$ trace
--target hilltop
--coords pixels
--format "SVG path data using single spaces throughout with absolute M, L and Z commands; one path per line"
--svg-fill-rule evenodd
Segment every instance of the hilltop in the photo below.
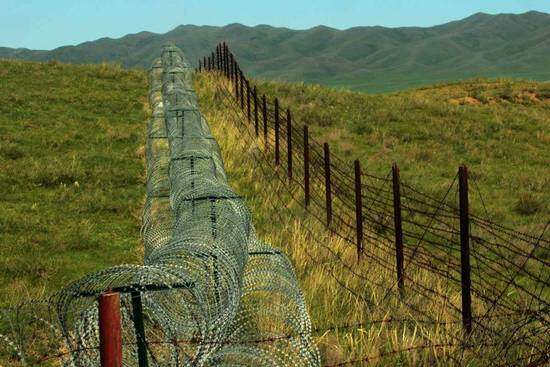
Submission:
M 162 45 L 170 41 L 185 50 L 189 60 L 195 63 L 205 50 L 210 49 L 221 40 L 228 41 L 244 69 L 257 78 L 314 83 L 371 91 L 388 91 L 477 76 L 494 77 L 517 77 L 538 80 L 550 80 L 547 62 L 550 58 L 550 14 L 533 11 L 519 15 L 509 14 L 493 15 L 478 13 L 464 19 L 428 28 L 414 27 L 389 28 L 377 26 L 369 27 L 357 27 L 341 30 L 320 26 L 305 30 L 296 30 L 261 25 L 250 27 L 239 24 L 232 24 L 222 27 L 183 25 L 163 34 L 142 32 L 117 39 L 104 38 L 74 46 L 65 46 L 50 51 L 0 48 L 0 58 L 11 58 L 40 61 L 57 60 L 73 63 L 119 62 L 126 67 L 148 67 Z

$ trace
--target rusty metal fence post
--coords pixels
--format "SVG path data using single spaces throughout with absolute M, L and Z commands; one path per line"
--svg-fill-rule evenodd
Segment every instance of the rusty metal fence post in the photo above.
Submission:
M 470 248 L 469 245 L 470 234 L 469 223 L 469 209 L 468 186 L 468 168 L 464 165 L 459 167 L 459 200 L 460 222 L 461 265 L 462 311 L 462 316 L 463 326 L 466 334 L 470 334 L 472 330 L 471 288 Z
M 219 42 L 218 45 L 216 47 L 216 68 L 218 71 L 221 70 L 221 64 L 220 66 L 221 56 L 220 58 L 221 50 Z
M 228 52 L 228 48 L 225 42 L 223 42 L 223 48 L 222 46 L 223 53 L 223 57 L 224 73 L 226 77 L 229 77 L 229 73 Z
M 304 189 L 305 205 L 307 209 L 310 203 L 310 172 L 309 144 L 309 140 L 308 125 L 304 125 L 303 129 L 304 159 Z
M 120 303 L 120 293 L 105 292 L 99 296 L 99 331 L 100 353 L 100 359 L 101 367 L 122 367 L 122 345 L 121 326 Z
M 362 256 L 363 248 L 363 225 L 362 202 L 361 177 L 361 171 L 359 159 L 354 161 L 355 185 L 355 203 L 356 225 L 357 253 L 357 258 L 359 262 Z
M 225 47 L 223 42 L 221 43 L 220 44 L 220 70 L 223 76 L 224 75 L 225 77 L 226 73 L 225 56 Z
M 147 348 L 145 332 L 144 325 L 143 313 L 143 309 L 141 295 L 140 291 L 131 291 L 132 310 L 132 314 L 134 325 L 136 340 L 137 344 L 138 360 L 138 367 L 148 367 L 148 363 Z
M 236 71 L 235 80 L 234 82 L 235 86 L 235 98 L 238 103 L 240 97 L 239 82 L 238 71 Z
M 327 227 L 330 227 L 332 222 L 332 201 L 331 178 L 331 171 L 330 156 L 330 152 L 328 143 L 324 143 L 323 147 L 324 149 L 324 163 L 325 185 L 326 213 Z
M 220 72 L 222 72 L 224 67 L 223 60 L 223 52 L 222 43 L 220 43 L 218 47 L 219 48 L 219 52 L 218 57 L 219 57 L 218 68 Z
M 230 78 L 233 83 L 235 79 L 235 73 L 236 75 L 235 68 L 235 61 L 233 55 L 234 54 L 230 54 L 229 56 L 230 60 Z
M 239 67 L 240 83 L 240 102 L 241 110 L 244 110 L 244 76 L 242 71 Z
M 267 147 L 268 130 L 267 109 L 267 100 L 265 94 L 263 94 L 262 97 L 262 111 L 263 123 L 263 127 L 264 139 Z
M 230 53 L 228 46 L 226 44 L 226 62 L 227 76 L 229 79 L 231 71 L 230 70 L 230 61 L 229 57 Z
M 279 107 L 279 103 L 278 98 L 275 98 L 274 104 L 275 132 L 275 164 L 279 166 L 280 160 L 280 141 L 279 143 L 280 136 L 280 132 Z
M 292 179 L 293 173 L 293 168 L 292 147 L 292 121 L 290 109 L 287 109 L 287 123 L 286 127 L 287 131 L 287 174 L 289 179 Z
M 400 184 L 400 176 L 398 167 L 395 163 L 392 167 L 392 179 L 393 195 L 394 217 L 395 243 L 396 255 L 396 265 L 398 288 L 400 291 L 404 291 L 404 265 L 403 242 L 402 219 Z

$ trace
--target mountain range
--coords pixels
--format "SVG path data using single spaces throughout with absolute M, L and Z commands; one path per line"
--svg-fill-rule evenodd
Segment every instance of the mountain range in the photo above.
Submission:
M 521 14 L 493 14 L 478 13 L 464 19 L 431 27 L 410 27 L 390 28 L 378 26 L 358 27 L 341 30 L 320 26 L 305 30 L 299 30 L 261 25 L 250 27 L 239 24 L 231 24 L 223 27 L 182 25 L 164 34 L 145 32 L 130 34 L 118 39 L 104 38 L 74 46 L 63 46 L 50 51 L 22 49 L 0 48 L 0 58 L 8 58 L 41 61 L 56 60 L 71 63 L 117 62 L 128 68 L 149 66 L 163 44 L 171 42 L 182 48 L 193 65 L 220 41 L 226 41 L 245 71 L 252 76 L 268 79 L 314 83 L 360 90 L 387 91 L 451 80 L 475 77 L 513 77 L 540 80 L 550 80 L 550 14 L 533 11 Z

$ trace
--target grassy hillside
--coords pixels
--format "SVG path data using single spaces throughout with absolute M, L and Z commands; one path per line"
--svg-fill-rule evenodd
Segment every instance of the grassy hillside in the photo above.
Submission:
M 15 303 L 27 297 L 36 297 L 60 288 L 68 282 L 90 272 L 110 265 L 134 262 L 141 258 L 139 254 L 141 205 L 144 193 L 143 167 L 140 147 L 144 145 L 146 112 L 144 108 L 147 90 L 145 73 L 124 70 L 109 65 L 81 66 L 0 61 L 0 187 L 0 300 L 0 304 Z
M 265 83 L 260 87 L 282 97 L 283 105 L 295 105 L 295 119 L 311 121 L 314 136 L 331 142 L 339 154 L 351 159 L 358 156 L 370 172 L 385 175 L 393 158 L 401 164 L 403 179 L 426 192 L 441 195 L 451 180 L 460 161 L 468 163 L 474 170 L 473 176 L 486 197 L 490 214 L 497 220 L 525 230 L 540 230 L 549 217 L 547 185 L 550 178 L 548 141 L 549 125 L 548 85 L 478 80 L 469 82 L 389 95 L 375 96 L 293 84 Z M 467 365 L 501 365 L 503 354 L 501 347 L 476 346 L 456 360 L 448 357 L 460 355 L 460 347 L 446 345 L 463 340 L 460 327 L 449 303 L 460 309 L 460 289 L 444 279 L 422 269 L 411 269 L 407 283 L 417 282 L 446 296 L 448 301 L 427 300 L 407 288 L 405 300 L 430 313 L 438 325 L 425 324 L 425 316 L 404 306 L 391 290 L 395 285 L 393 271 L 370 259 L 357 262 L 355 248 L 337 236 L 328 236 L 325 227 L 313 218 L 318 212 L 306 213 L 292 196 L 302 198 L 301 187 L 288 190 L 280 178 L 285 172 L 277 172 L 262 161 L 263 139 L 256 139 L 250 129 L 238 127 L 240 117 L 226 108 L 217 77 L 202 73 L 195 81 L 201 107 L 221 148 L 230 184 L 246 198 L 259 237 L 284 251 L 292 260 L 306 299 L 323 363 L 330 365 L 432 366 Z M 392 264 L 394 254 L 385 252 L 376 241 L 369 241 L 366 247 L 377 258 Z M 474 315 L 482 314 L 482 306 L 474 304 Z M 510 321 L 496 319 L 492 325 L 502 325 Z M 522 352 L 512 351 L 512 358 L 522 358 Z M 474 210 L 480 210 L 480 203 L 473 197 Z M 509 358 L 503 365 L 512 365 Z
M 519 15 L 506 14 L 492 15 L 479 13 L 465 19 L 429 28 L 409 27 L 398 28 L 372 27 L 355 27 L 343 31 L 321 26 L 305 30 L 294 30 L 263 25 L 254 27 L 233 24 L 223 27 L 182 25 L 164 34 L 143 32 L 118 39 L 105 38 L 75 46 L 68 46 L 49 51 L 38 51 L 0 48 L 0 57 L 27 59 L 44 61 L 54 59 L 75 63 L 119 62 L 128 67 L 148 67 L 164 43 L 171 41 L 184 50 L 192 63 L 222 40 L 228 41 L 245 70 L 254 76 L 271 80 L 302 81 L 369 91 L 389 91 L 476 76 L 528 78 L 538 80 L 550 80 L 547 62 L 550 57 L 550 15 L 534 11 Z

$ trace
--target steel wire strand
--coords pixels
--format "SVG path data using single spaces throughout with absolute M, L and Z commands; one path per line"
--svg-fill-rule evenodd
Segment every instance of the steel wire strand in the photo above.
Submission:
M 339 181 L 335 181 L 335 188 L 337 188 L 337 185 Z M 284 130 L 282 130 L 283 132 L 284 135 Z M 387 177 L 385 180 L 387 181 Z M 379 187 L 378 190 L 380 189 Z
M 511 278 L 509 283 L 506 284 L 502 289 L 500 293 L 497 297 L 497 300 L 501 299 L 504 294 L 507 290 L 514 278 Z M 496 305 L 496 300 L 495 302 L 490 309 L 486 311 L 486 315 L 487 315 L 493 310 L 495 305 Z M 543 236 L 546 230 L 550 225 L 550 220 L 546 225 L 544 231 L 542 232 L 541 237 Z M 535 298 L 534 296 L 532 299 L 531 297 L 529 308 L 531 308 L 532 303 Z M 522 266 L 526 266 L 525 265 L 528 260 L 527 258 Z M 532 252 L 533 252 L 537 249 L 533 248 Z

